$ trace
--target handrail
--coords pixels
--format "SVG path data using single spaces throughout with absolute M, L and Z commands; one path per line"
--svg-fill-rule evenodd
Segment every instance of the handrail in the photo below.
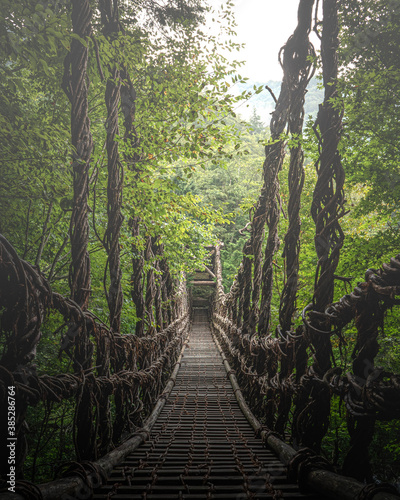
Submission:
M 297 451 L 291 446 L 281 439 L 279 435 L 262 425 L 250 409 L 244 397 L 234 372 L 230 365 L 227 357 L 219 342 L 217 334 L 225 341 L 230 340 L 214 325 L 212 335 L 221 355 L 225 369 L 232 385 L 236 399 L 249 423 L 257 434 L 277 455 L 284 465 L 288 466 L 291 475 L 298 479 L 303 488 L 309 487 L 314 491 L 318 492 L 333 500 L 353 500 L 365 498 L 366 491 L 368 490 L 368 500 L 394 500 L 400 497 L 390 485 L 366 485 L 352 478 L 338 474 L 329 469 L 330 465 L 321 457 L 309 452 L 304 454 L 304 450 Z M 309 461 L 305 467 L 307 460 Z

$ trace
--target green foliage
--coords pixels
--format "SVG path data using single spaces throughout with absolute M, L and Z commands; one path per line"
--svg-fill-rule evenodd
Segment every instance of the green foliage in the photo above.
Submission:
M 201 198 L 202 207 L 209 206 L 225 214 L 226 220 L 219 223 L 215 229 L 216 236 L 224 243 L 221 253 L 223 261 L 223 274 L 225 285 L 229 285 L 236 273 L 242 257 L 242 248 L 248 234 L 238 232 L 245 227 L 249 219 L 249 211 L 258 198 L 263 160 L 263 149 L 260 142 L 268 135 L 268 131 L 260 126 L 260 132 L 256 133 L 254 129 L 235 117 L 226 121 L 227 125 L 236 129 L 241 145 L 239 150 L 233 143 L 224 146 L 229 157 L 222 163 L 216 159 L 204 164 L 201 169 L 193 166 L 197 171 L 194 176 L 188 179 L 180 177 L 175 178 L 181 193 L 191 193 Z M 230 157 L 236 151 L 241 154 Z
M 68 461 L 73 461 L 75 457 L 72 435 L 73 436 L 74 405 L 72 401 L 65 401 L 59 404 L 50 404 L 42 403 L 36 407 L 29 407 L 27 415 L 27 419 L 30 423 L 29 431 L 27 434 L 27 444 L 31 452 L 26 459 L 24 466 L 24 473 L 32 482 L 39 483 L 45 482 L 51 478 L 56 477 L 59 468 Z
M 360 2 L 355 0 L 347 0 L 342 7 L 342 17 L 343 21 L 341 55 L 343 68 L 341 80 L 342 93 L 346 110 L 344 126 L 343 143 L 344 158 L 348 181 L 353 185 L 361 183 L 370 189 L 360 209 L 366 211 L 372 206 L 382 213 L 387 215 L 397 208 L 400 191 L 399 156 L 398 140 L 400 119 L 398 103 L 399 98 L 398 91 L 400 79 L 400 40 L 399 36 L 400 10 L 397 2 L 373 1 Z M 381 205 L 383 199 L 385 204 Z

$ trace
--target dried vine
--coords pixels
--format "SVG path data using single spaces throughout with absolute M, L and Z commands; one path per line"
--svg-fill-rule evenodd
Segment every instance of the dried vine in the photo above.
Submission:
M 158 240 L 158 238 L 154 238 L 153 243 L 153 253 L 156 259 L 155 264 L 156 275 L 155 286 L 155 294 L 154 298 L 155 306 L 155 310 L 156 328 L 159 332 L 163 327 L 163 322 L 164 320 L 163 315 L 162 292 L 162 278 L 161 274 L 160 261 L 162 257 L 164 251 L 164 247 Z
M 108 159 L 107 211 L 107 225 L 104 237 L 104 245 L 107 252 L 110 280 L 110 286 L 106 293 L 110 316 L 110 325 L 117 333 L 120 329 L 123 298 L 121 281 L 122 275 L 120 260 L 120 232 L 123 220 L 123 216 L 121 212 L 123 179 L 123 168 L 119 156 L 119 149 L 117 139 L 119 134 L 118 115 L 118 108 L 120 101 L 120 90 L 121 86 L 120 73 L 117 67 L 113 65 L 110 69 L 110 76 L 107 81 L 105 96 L 106 105 L 108 113 L 106 123 L 107 137 L 106 144 Z M 119 21 L 119 5 L 111 0 L 102 0 L 99 4 L 102 20 L 104 33 L 110 44 L 120 30 Z
M 147 323 L 148 323 L 149 332 L 155 332 L 155 322 L 153 306 L 156 293 L 156 288 L 154 268 L 154 256 L 151 236 L 147 236 L 146 241 L 145 255 L 145 259 L 149 266 L 149 268 L 146 274 L 146 286 L 145 307 Z
M 268 234 L 262 276 L 261 312 L 258 325 L 259 334 L 265 335 L 269 330 L 273 277 L 273 257 L 279 247 L 278 228 L 280 209 L 278 202 L 279 186 L 277 175 L 281 169 L 284 157 L 285 142 L 282 135 L 288 123 L 292 140 L 296 140 L 301 133 L 304 113 L 304 99 L 307 85 L 313 73 L 313 65 L 309 58 L 315 53 L 309 41 L 308 36 L 311 30 L 311 19 L 314 0 L 304 0 L 299 3 L 298 16 L 298 24 L 293 34 L 281 50 L 281 65 L 284 72 L 281 90 L 271 122 L 271 144 L 266 147 L 266 159 L 264 165 L 264 186 L 268 188 L 268 198 L 267 202 L 268 212 Z M 294 176 L 302 167 L 301 145 L 299 144 L 296 152 L 291 147 L 291 169 L 289 175 Z M 295 222 L 299 217 L 292 209 L 291 215 L 292 219 L 288 234 L 293 234 Z M 295 194 L 292 190 L 292 203 L 298 206 L 302 185 Z M 292 283 L 291 293 L 295 295 L 297 291 L 297 283 Z M 293 198 L 297 196 L 297 202 L 293 203 Z M 287 246 L 283 252 L 287 252 Z
M 138 320 L 136 324 L 136 334 L 143 337 L 145 330 L 145 325 L 144 321 L 145 313 L 145 304 L 143 295 L 144 267 L 144 251 L 140 249 L 137 241 L 140 236 L 140 218 L 134 215 L 129 219 L 129 226 L 131 230 L 132 240 L 131 249 L 132 255 L 131 292 L 131 296 L 136 308 L 136 313 Z M 121 109 L 124 116 L 124 123 L 125 131 L 124 138 L 125 142 L 129 144 L 131 152 L 125 154 L 125 159 L 130 169 L 136 174 L 138 173 L 137 162 L 141 159 L 137 151 L 139 145 L 139 141 L 135 127 L 136 93 L 126 68 L 122 67 L 120 71 L 121 85 L 120 91 L 121 97 Z
M 71 49 L 64 61 L 64 75 L 62 85 L 65 92 L 71 103 L 71 138 L 74 151 L 72 165 L 74 198 L 70 229 L 71 251 L 72 260 L 70 272 L 70 286 L 72 299 L 83 308 L 87 308 L 90 292 L 90 261 L 87 248 L 89 235 L 88 212 L 89 178 L 89 164 L 93 147 L 88 110 L 88 94 L 87 79 L 88 47 L 73 37 L 71 41 Z M 92 13 L 89 0 L 72 0 L 72 20 L 73 32 L 84 40 L 88 40 L 92 31 Z M 82 352 L 81 363 L 84 367 L 87 355 Z
M 291 330 L 293 314 L 296 308 L 296 298 L 298 283 L 300 240 L 300 203 L 304 180 L 304 170 L 303 166 L 304 156 L 301 141 L 304 122 L 304 105 L 307 86 L 315 71 L 313 60 L 315 56 L 314 48 L 310 43 L 308 38 L 311 28 L 311 16 L 314 2 L 309 1 L 299 13 L 299 22 L 301 18 L 301 30 L 299 25 L 291 41 L 292 47 L 286 45 L 284 51 L 283 65 L 288 65 L 286 71 L 291 91 L 289 123 L 289 133 L 291 137 L 290 152 L 290 161 L 288 177 L 289 196 L 288 209 L 288 218 L 289 226 L 284 241 L 283 257 L 285 261 L 285 280 L 280 307 L 279 322 L 283 332 Z
M 289 194 L 288 211 L 289 226 L 285 237 L 283 254 L 285 269 L 285 280 L 280 302 L 279 321 L 278 331 L 282 339 L 280 346 L 282 353 L 279 375 L 276 376 L 277 392 L 274 396 L 279 398 L 277 410 L 276 431 L 283 435 L 286 427 L 291 406 L 291 391 L 287 389 L 286 381 L 294 369 L 293 357 L 295 344 L 290 337 L 293 315 L 296 309 L 296 301 L 298 286 L 299 256 L 300 248 L 300 202 L 304 179 L 304 171 L 303 166 L 304 156 L 301 139 L 304 122 L 304 105 L 307 86 L 314 73 L 315 69 L 313 62 L 315 55 L 314 49 L 309 40 L 309 34 L 311 30 L 313 2 L 311 1 L 299 5 L 299 24 L 295 32 L 284 48 L 282 64 L 289 83 L 290 93 L 290 112 L 288 120 L 288 130 L 291 138 L 290 149 L 290 161 L 288 177 Z M 270 217 L 270 234 L 277 238 L 277 226 L 279 218 L 279 207 L 276 202 Z M 268 263 L 269 270 L 268 276 L 270 295 L 272 295 L 272 261 Z M 266 243 L 272 247 L 267 254 L 272 255 L 276 244 L 274 240 Z
M 344 213 L 344 173 L 338 148 L 342 123 L 342 113 L 336 102 L 338 96 L 336 83 L 338 68 L 337 56 L 338 40 L 338 30 L 337 1 L 323 1 L 323 26 L 321 42 L 324 86 L 325 90 L 324 103 L 320 106 L 315 128 L 319 127 L 320 156 L 316 166 L 318 176 L 314 192 L 311 213 L 316 226 L 315 245 L 318 260 L 315 279 L 315 285 L 312 309 L 321 313 L 333 299 L 334 287 L 334 274 L 339 260 L 340 250 L 343 244 L 344 235 L 339 222 Z M 298 395 L 300 405 L 295 414 L 295 428 L 301 429 L 298 439 L 304 445 L 319 451 L 323 437 L 327 430 L 330 411 L 330 395 L 328 390 L 319 384 L 312 386 L 305 377 L 303 391 Z M 326 328 L 325 322 L 314 315 L 315 319 L 309 325 L 309 332 L 315 351 L 312 365 L 308 371 L 312 375 L 316 374 L 321 378 L 330 369 L 331 363 L 332 349 L 329 335 L 323 333 Z M 307 411 L 302 410 L 307 401 Z
M 64 62 L 64 70 L 63 87 L 71 103 L 71 139 L 74 150 L 73 161 L 73 181 L 74 199 L 70 227 L 71 256 L 72 258 L 69 276 L 71 295 L 73 299 L 84 311 L 88 305 L 91 285 L 90 274 L 90 260 L 88 250 L 89 233 L 88 212 L 89 178 L 89 165 L 93 147 L 88 112 L 88 90 L 87 81 L 88 47 L 74 37 L 71 41 L 71 49 Z M 87 325 L 83 322 L 76 331 L 76 325 L 70 324 L 71 337 L 74 348 L 73 360 L 75 371 L 85 370 L 91 367 L 92 363 L 93 345 L 90 340 Z M 76 432 L 74 436 L 76 448 L 82 451 L 82 458 L 92 458 L 93 444 L 87 434 L 87 426 L 93 423 L 92 405 L 82 404 L 82 397 L 78 397 L 75 421 Z M 73 32 L 81 38 L 87 41 L 92 33 L 92 11 L 88 0 L 79 1 L 72 0 L 72 20 Z M 85 395 L 86 388 L 83 384 L 81 396 Z

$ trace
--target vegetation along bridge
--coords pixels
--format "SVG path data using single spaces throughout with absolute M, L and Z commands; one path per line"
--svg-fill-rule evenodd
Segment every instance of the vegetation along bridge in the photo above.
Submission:
M 67 2 L 28 2 L 7 8 L 0 37 L 8 51 L 1 64 L 9 78 L 0 85 L 14 96 L 4 101 L 3 127 L 8 137 L 3 141 L 16 171 L 0 170 L 4 180 L 0 244 L 0 407 L 1 500 L 133 499 L 292 499 L 390 500 L 398 498 L 399 460 L 400 379 L 394 339 L 385 355 L 378 341 L 385 324 L 398 333 L 396 309 L 400 302 L 400 254 L 369 270 L 354 289 L 340 270 L 345 242 L 345 173 L 342 163 L 343 98 L 339 98 L 339 62 L 354 53 L 358 65 L 374 65 L 373 50 L 350 37 L 358 22 L 372 23 L 369 36 L 376 50 L 390 38 L 391 58 L 396 55 L 391 28 L 400 25 L 396 3 L 325 0 L 299 1 L 297 27 L 279 53 L 284 78 L 276 102 L 264 148 L 261 184 L 249 207 L 250 220 L 239 227 L 234 244 L 225 244 L 211 234 L 219 224 L 227 234 L 226 216 L 201 204 L 188 188 L 193 172 L 205 162 L 233 161 L 240 150 L 230 105 L 241 100 L 227 93 L 226 78 L 241 79 L 211 47 L 215 37 L 204 40 L 202 2 L 134 2 L 74 0 Z M 318 60 L 308 36 L 314 27 L 321 44 L 320 64 L 325 95 L 314 124 L 315 140 L 308 143 L 314 176 L 306 180 L 303 141 L 305 95 Z M 391 87 L 380 81 L 386 77 L 399 81 L 392 63 L 386 73 L 382 55 L 374 100 L 385 90 L 385 107 L 389 106 Z M 305 184 L 312 196 L 306 220 L 301 214 Z M 44 113 L 40 133 L 29 122 L 31 113 Z M 379 3 L 379 36 L 373 36 L 372 14 Z M 231 34 L 230 1 L 220 15 Z M 239 257 L 228 292 L 227 284 L 235 253 Z M 360 201 L 360 183 L 355 183 L 354 204 Z M 361 106 L 362 83 L 357 83 L 357 106 Z M 308 305 L 298 307 L 305 286 Z M 377 366 L 388 356 L 394 365 Z M 346 65 L 348 79 L 356 65 Z M 287 169 L 287 186 L 279 173 Z M 354 120 L 355 133 L 360 131 L 360 120 Z M 349 121 L 357 111 L 347 108 Z M 283 258 L 277 254 L 282 239 Z

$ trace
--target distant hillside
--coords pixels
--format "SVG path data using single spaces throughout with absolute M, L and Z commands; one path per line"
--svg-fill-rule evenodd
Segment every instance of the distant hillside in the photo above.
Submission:
M 245 90 L 247 91 L 251 91 L 255 85 L 258 87 L 263 85 L 264 89 L 260 94 L 254 96 L 248 101 L 242 104 L 237 108 L 237 112 L 243 119 L 248 120 L 252 114 L 254 108 L 265 124 L 268 125 L 270 120 L 270 114 L 274 109 L 274 102 L 268 90 L 266 90 L 265 85 L 269 86 L 277 98 L 279 95 L 281 85 L 281 81 L 268 81 L 266 82 L 250 81 L 244 84 L 237 83 L 235 87 L 239 93 Z M 318 110 L 318 106 L 323 100 L 323 90 L 317 88 L 318 84 L 316 78 L 313 78 L 308 87 L 308 91 L 306 95 L 305 108 L 306 117 L 310 115 L 316 116 Z

